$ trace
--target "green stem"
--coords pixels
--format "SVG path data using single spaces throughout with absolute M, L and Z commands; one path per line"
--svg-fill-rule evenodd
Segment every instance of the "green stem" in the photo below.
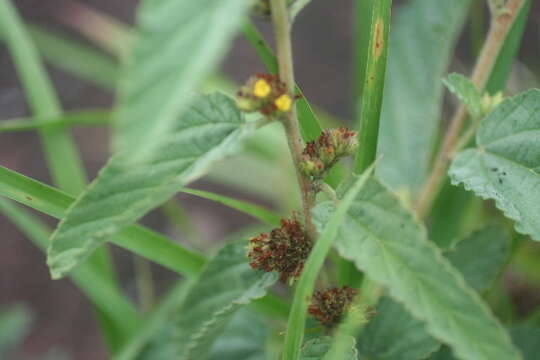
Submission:
M 506 11 L 492 14 L 490 29 L 488 35 L 473 71 L 471 78 L 472 81 L 481 92 L 485 91 L 491 80 L 503 49 L 514 24 L 522 12 L 528 10 L 528 0 L 510 0 L 506 5 Z M 429 212 L 446 176 L 446 172 L 452 155 L 455 153 L 456 145 L 459 145 L 459 136 L 465 125 L 465 120 L 468 118 L 466 108 L 462 103 L 456 111 L 450 122 L 450 126 L 445 136 L 441 147 L 436 157 L 433 168 L 429 177 L 421 191 L 416 204 L 416 212 L 420 218 L 424 218 Z
M 299 165 L 302 159 L 302 154 L 304 146 L 297 117 L 296 105 L 293 105 L 291 109 L 284 117 L 283 122 L 296 173 L 297 178 L 300 188 L 303 206 L 303 212 L 306 229 L 311 239 L 317 238 L 317 233 L 313 225 L 311 211 L 315 203 L 315 194 L 312 183 L 308 176 L 304 175 L 301 170 Z M 280 79 L 284 82 L 290 94 L 294 94 L 295 84 L 291 40 L 291 25 L 285 0 L 270 0 L 273 24 L 278 57 L 279 73 Z

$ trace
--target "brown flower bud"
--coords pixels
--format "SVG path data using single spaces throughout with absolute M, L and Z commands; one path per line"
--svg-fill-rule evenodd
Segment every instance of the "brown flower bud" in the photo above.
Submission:
M 261 270 L 266 272 L 275 271 L 280 272 L 280 280 L 286 283 L 291 279 L 299 277 L 303 268 L 305 262 L 313 246 L 312 242 L 307 235 L 300 222 L 293 216 L 292 220 L 282 219 L 280 227 L 272 230 L 270 233 L 264 233 L 250 239 L 247 255 L 251 261 L 250 264 L 252 268 Z
M 334 129 L 327 129 L 323 131 L 317 140 L 307 143 L 302 155 L 302 160 L 300 164 L 301 170 L 307 175 L 320 180 L 330 168 L 342 157 L 354 154 L 358 146 L 356 132 L 350 130 L 344 127 Z
M 357 291 L 347 286 L 340 288 L 332 288 L 322 291 L 317 291 L 313 296 L 312 302 L 307 311 L 313 316 L 324 326 L 328 329 L 332 328 L 341 321 L 343 315 L 350 307 Z

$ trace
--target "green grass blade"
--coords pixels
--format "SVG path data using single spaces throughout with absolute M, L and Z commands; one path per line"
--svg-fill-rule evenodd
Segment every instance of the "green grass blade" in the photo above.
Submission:
M 103 281 L 103 275 L 98 267 L 89 262 L 84 264 L 72 274 L 72 279 L 76 284 L 98 309 L 108 317 L 113 320 L 112 323 L 118 327 L 114 332 L 120 334 L 121 338 L 116 341 L 123 343 L 127 341 L 140 324 L 140 319 L 134 307 L 120 294 L 116 288 L 106 281 Z M 49 241 L 50 229 L 39 220 L 28 212 L 7 200 L 0 198 L 0 211 L 14 223 L 32 242 L 36 246 L 40 249 L 45 252 Z
M 356 181 L 339 205 L 336 211 L 322 231 L 308 259 L 305 264 L 304 269 L 296 287 L 293 301 L 289 317 L 284 347 L 284 360 L 295 360 L 299 359 L 304 332 L 305 323 L 308 305 L 314 289 L 315 281 L 329 251 L 338 233 L 339 228 L 355 198 L 366 182 L 372 172 L 373 168 L 369 168 Z
M 184 248 L 172 242 L 167 238 L 141 226 L 133 225 L 124 230 L 111 240 L 115 244 L 189 278 L 193 278 L 200 272 L 206 261 L 204 256 Z M 76 200 L 69 195 L 49 186 L 0 166 L 0 195 L 8 198 L 59 219 L 64 217 L 69 206 Z M 264 298 L 254 302 L 255 308 L 263 313 L 278 317 L 286 317 L 288 313 L 288 305 L 278 297 L 268 295 Z
M 358 149 L 355 160 L 355 173 L 361 173 L 374 162 L 376 157 L 379 134 L 379 125 L 383 96 L 388 48 L 388 39 L 390 27 L 391 0 L 374 1 L 370 23 L 369 40 L 367 48 L 366 69 L 364 75 L 364 84 L 362 87 L 362 104 L 358 120 L 359 136 L 359 142 L 361 145 Z M 365 44 L 359 44 L 359 46 L 365 46 Z
M 279 215 L 259 206 L 235 199 L 206 191 L 184 188 L 179 191 L 217 202 L 242 212 L 256 218 L 265 223 L 276 226 L 279 225 L 281 217 Z
M 22 83 L 27 95 L 28 101 L 35 115 L 47 118 L 57 116 L 61 113 L 60 105 L 50 82 L 41 63 L 36 49 L 10 0 L 2 0 L 0 4 L 0 25 L 6 37 L 8 46 L 12 55 Z M 46 158 L 55 184 L 71 194 L 78 194 L 85 186 L 85 173 L 74 144 L 68 133 L 61 127 L 44 129 L 40 132 L 43 141 Z
M 108 124 L 111 118 L 111 110 L 83 110 L 81 111 L 67 112 L 51 117 L 30 117 L 4 120 L 0 120 L 0 133 L 5 132 L 14 132 L 40 129 L 50 127 L 61 126 L 67 128 L 79 125 L 99 125 Z

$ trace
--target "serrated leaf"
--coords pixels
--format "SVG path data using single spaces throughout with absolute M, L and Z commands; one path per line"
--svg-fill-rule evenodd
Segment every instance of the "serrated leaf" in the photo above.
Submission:
M 330 359 L 326 359 L 325 356 L 328 352 L 332 346 L 333 338 L 331 337 L 322 337 L 320 338 L 316 338 L 305 342 L 302 348 L 299 360 L 332 360 Z M 356 348 L 356 343 L 354 337 L 349 337 L 350 341 L 350 350 L 342 360 L 358 360 L 358 354 Z
M 430 166 L 431 156 L 439 127 L 443 90 L 440 80 L 445 74 L 454 45 L 464 22 L 471 0 L 436 1 L 430 0 L 412 0 L 397 10 L 390 36 L 390 47 L 380 128 L 379 153 L 382 157 L 376 172 L 386 184 L 397 190 L 404 189 L 416 193 L 422 185 Z
M 515 221 L 515 227 L 518 232 L 529 235 L 535 240 L 540 241 L 540 164 L 540 90 L 535 89 L 505 100 L 486 117 L 482 121 L 478 130 L 476 138 L 477 147 L 463 151 L 455 158 L 450 167 L 449 174 L 453 184 L 457 185 L 463 183 L 466 189 L 485 199 L 494 199 L 498 208 L 502 210 L 507 217 Z
M 374 317 L 373 317 L 357 339 L 357 349 L 362 358 L 382 360 L 412 360 L 423 359 L 435 351 L 440 347 L 440 343 L 436 340 L 426 331 L 424 323 L 410 315 L 402 305 L 388 297 L 384 297 L 378 303 Z
M 252 127 L 244 123 L 243 117 L 231 99 L 219 93 L 196 98 L 189 109 L 170 132 L 155 140 L 159 147 L 152 157 L 143 162 L 131 163 L 128 167 L 121 156 L 114 156 L 100 172 L 98 176 L 87 189 L 71 206 L 52 237 L 48 253 L 48 264 L 53 278 L 59 278 L 83 260 L 98 246 L 109 240 L 111 236 L 135 222 L 147 212 L 165 201 L 182 187 L 199 176 L 212 164 L 236 149 L 239 141 Z
M 489 226 L 473 233 L 458 243 L 452 250 L 445 254 L 454 267 L 460 270 L 469 286 L 480 292 L 487 290 L 496 278 L 509 257 L 510 253 L 510 239 L 508 234 L 504 228 L 500 226 Z
M 234 242 L 224 246 L 206 266 L 197 281 L 190 289 L 185 299 L 179 308 L 175 311 L 168 329 L 156 339 L 155 345 L 140 358 L 143 359 L 172 359 L 179 360 L 204 359 L 208 357 L 213 343 L 220 335 L 237 310 L 254 300 L 264 296 L 268 288 L 276 282 L 278 277 L 277 273 L 265 273 L 253 270 L 248 263 L 245 252 L 245 242 Z
M 118 109 L 113 140 L 116 150 L 126 151 L 126 161 L 141 161 L 159 151 L 154 144 L 155 139 L 165 136 L 176 126 L 176 119 L 183 113 L 190 101 L 190 94 L 208 74 L 223 56 L 228 45 L 241 24 L 252 1 L 240 0 L 144 0 L 139 7 L 132 55 L 125 70 L 119 93 Z
M 262 318 L 256 314 L 246 309 L 240 309 L 234 316 L 224 330 L 221 336 L 215 341 L 210 353 L 209 360 L 267 360 L 268 358 L 265 350 L 268 333 L 268 329 Z
M 491 360 L 509 360 L 520 359 L 520 355 L 513 346 L 507 333 L 476 293 L 466 285 L 462 276 L 442 255 L 439 249 L 427 239 L 425 228 L 414 219 L 412 215 L 400 205 L 399 201 L 375 179 L 370 179 L 357 197 L 340 229 L 336 247 L 341 256 L 351 260 L 374 281 L 388 287 L 389 295 L 403 304 L 412 315 L 425 322 L 427 331 L 440 341 L 450 344 L 460 359 Z M 334 204 L 326 202 L 318 205 L 314 212 L 317 225 L 320 229 L 334 211 Z
M 480 117 L 482 112 L 481 109 L 481 99 L 482 101 L 481 93 L 470 79 L 460 74 L 452 73 L 445 79 L 442 80 L 449 90 L 459 98 L 459 100 L 465 104 L 471 116 L 476 119 Z

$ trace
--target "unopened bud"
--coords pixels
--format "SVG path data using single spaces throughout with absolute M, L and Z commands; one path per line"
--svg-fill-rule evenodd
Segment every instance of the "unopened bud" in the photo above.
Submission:
M 323 291 L 318 291 L 313 295 L 312 302 L 307 311 L 313 316 L 324 326 L 328 329 L 332 328 L 340 322 L 344 315 L 349 309 L 357 292 L 353 289 L 347 286 L 339 288 L 334 287 Z

